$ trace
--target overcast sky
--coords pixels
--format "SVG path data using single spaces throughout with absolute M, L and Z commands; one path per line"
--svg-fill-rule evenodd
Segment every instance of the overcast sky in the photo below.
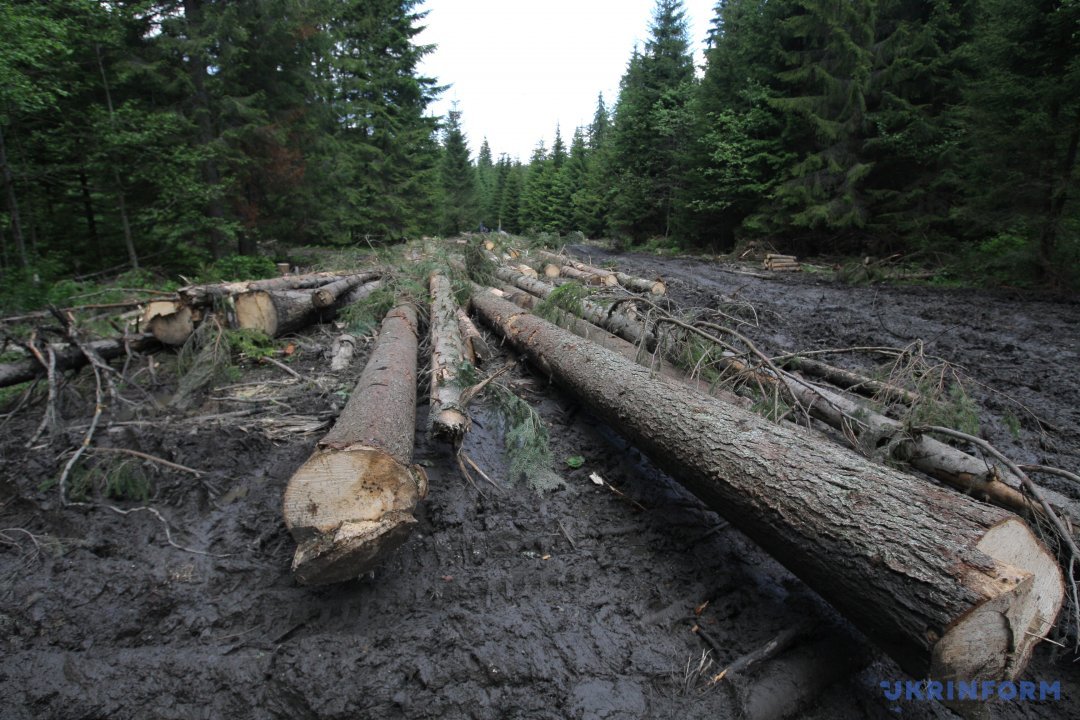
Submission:
M 419 9 L 428 11 L 425 31 L 415 38 L 417 43 L 438 45 L 419 68 L 422 74 L 437 77 L 442 85 L 452 85 L 431 108 L 434 114 L 444 114 L 456 100 L 474 157 L 486 135 L 495 159 L 503 152 L 526 162 L 541 137 L 550 150 L 556 124 L 560 122 L 564 139 L 568 145 L 576 126 L 589 124 L 595 109 L 597 94 L 602 91 L 609 109 L 614 105 L 619 82 L 635 44 L 643 46 L 648 37 L 655 0 L 427 0 Z M 684 0 L 696 66 L 702 63 L 702 49 L 717 0 Z

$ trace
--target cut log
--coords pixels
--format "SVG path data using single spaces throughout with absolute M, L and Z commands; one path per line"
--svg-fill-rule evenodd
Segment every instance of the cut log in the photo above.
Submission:
M 536 270 L 529 266 L 524 264 L 513 265 L 514 270 L 527 277 L 535 279 L 538 278 L 538 274 Z
M 331 363 L 330 367 L 332 372 L 339 372 L 347 368 L 351 363 L 354 353 L 357 340 L 354 336 L 346 333 L 335 338 L 331 348 Z
M 321 322 L 333 317 L 338 309 L 369 294 L 382 285 L 380 281 L 374 280 L 363 285 L 353 286 L 345 295 L 339 295 L 334 304 L 318 308 L 313 300 L 317 290 L 259 290 L 243 293 L 235 297 L 235 308 L 236 324 L 238 328 L 259 330 L 270 337 L 277 337 L 300 329 L 316 322 Z
M 417 326 L 415 308 L 409 303 L 401 303 L 387 314 L 369 360 L 353 392 L 332 430 L 320 441 L 314 453 L 291 477 L 284 495 L 284 521 L 298 545 L 291 568 L 300 584 L 323 584 L 353 579 L 373 568 L 381 558 L 404 542 L 416 521 L 412 514 L 418 501 L 426 495 L 427 485 L 422 469 L 411 465 L 415 425 Z
M 457 308 L 456 315 L 459 329 L 469 361 L 474 365 L 479 366 L 492 357 L 492 353 L 483 336 L 463 309 Z
M 151 332 L 160 343 L 172 346 L 179 346 L 184 344 L 194 331 L 196 317 L 195 313 L 190 306 L 175 300 L 159 300 L 148 303 L 141 317 L 140 329 L 144 332 Z
M 580 270 L 570 265 L 563 265 L 560 269 L 561 276 L 577 281 L 583 284 L 599 286 L 605 284 L 602 276 L 592 273 Z
M 721 387 L 714 387 L 700 378 L 692 377 L 681 369 L 664 359 L 611 333 L 600 327 L 566 312 L 559 324 L 580 337 L 588 339 L 632 361 L 652 369 L 662 375 L 679 381 L 704 393 L 744 407 L 749 406 L 749 401 L 734 394 Z M 488 290 L 526 309 L 532 310 L 539 301 L 536 297 L 519 289 L 508 286 L 500 288 L 488 288 Z
M 194 306 L 212 304 L 215 300 L 248 292 L 259 291 L 294 290 L 315 288 L 342 278 L 348 274 L 337 272 L 318 272 L 309 274 L 288 276 L 248 282 L 230 282 L 188 286 L 178 290 L 177 294 L 185 304 Z
M 467 429 L 468 419 L 461 401 L 460 368 L 465 361 L 462 339 L 458 324 L 457 307 L 449 280 L 442 274 L 432 273 L 429 279 L 431 302 L 430 322 L 431 366 L 430 426 L 435 437 L 455 443 L 460 441 Z
M 915 677 L 1008 680 L 1024 670 L 1033 647 L 1052 626 L 1062 604 L 1065 590 L 1057 563 L 1021 519 L 1001 510 L 876 464 L 848 450 L 824 442 L 798 427 L 774 423 L 660 377 L 620 356 L 531 315 L 488 292 L 476 292 L 472 299 L 474 311 L 520 352 L 645 452 L 662 468 L 742 530 L 845 615 Z
M 566 256 L 560 255 L 543 250 L 539 250 L 538 255 L 547 262 L 563 267 L 568 267 L 586 274 L 588 276 L 595 276 L 595 279 L 589 278 L 589 284 L 605 285 L 611 287 L 620 284 L 612 271 L 595 267 Z M 564 276 L 581 280 L 581 278 L 575 277 L 571 274 L 564 274 Z
M 631 276 L 621 272 L 616 272 L 615 276 L 618 281 L 624 288 L 637 292 L 645 292 L 657 296 L 663 296 L 666 292 L 666 284 L 661 280 L 650 280 Z
M 561 266 L 553 263 L 547 263 L 544 267 L 544 276 L 552 280 L 561 276 Z
M 918 394 L 893 384 L 872 379 L 851 371 L 836 367 L 814 359 L 796 356 L 781 359 L 780 363 L 784 366 L 789 366 L 804 373 L 820 377 L 837 386 L 886 401 L 901 402 L 910 405 L 916 404 L 920 399 Z
M 150 332 L 132 337 L 100 340 L 87 343 L 88 348 L 106 361 L 122 356 L 128 352 L 148 352 L 158 349 L 159 345 L 157 340 Z M 10 363 L 0 364 L 0 387 L 4 387 L 30 381 L 46 375 L 46 370 L 39 361 L 33 358 L 28 358 Z M 87 364 L 87 357 L 76 347 L 66 346 L 55 350 L 56 370 L 61 371 L 75 369 Z
M 621 285 L 626 288 L 638 292 L 645 292 L 655 295 L 663 295 L 666 291 L 666 285 L 660 280 L 648 280 L 619 272 L 606 270 L 584 263 L 572 258 L 541 250 L 537 252 L 541 258 L 554 265 L 556 270 L 562 265 L 570 265 L 578 270 L 603 276 L 603 284 L 609 286 Z M 544 271 L 547 275 L 547 267 Z
M 325 308 L 334 305 L 340 298 L 359 286 L 377 279 L 380 275 L 376 271 L 347 276 L 319 287 L 312 293 L 312 304 L 317 308 Z
M 595 325 L 602 327 L 624 339 L 634 343 L 644 342 L 648 348 L 655 347 L 655 337 L 639 323 L 622 313 L 608 313 L 607 309 L 584 298 L 581 302 L 582 317 Z M 554 291 L 553 287 L 538 280 L 526 277 L 506 267 L 499 266 L 494 269 L 496 277 L 538 297 L 547 298 Z

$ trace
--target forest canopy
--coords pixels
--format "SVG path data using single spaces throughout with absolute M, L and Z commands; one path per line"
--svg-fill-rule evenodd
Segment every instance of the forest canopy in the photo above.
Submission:
M 617 98 L 607 103 L 601 94 L 589 126 L 555 129 L 524 163 L 493 151 L 485 139 L 473 158 L 459 119 L 467 106 L 437 118 L 428 108 L 451 78 L 422 77 L 417 66 L 433 48 L 416 43 L 425 15 L 419 0 L 140 0 L 128 2 L 0 0 L 0 160 L 4 195 L 0 208 L 0 257 L 6 284 L 150 264 L 184 270 L 231 254 L 248 255 L 294 245 L 386 243 L 420 235 L 480 229 L 614 238 L 625 244 L 730 252 L 740 243 L 759 239 L 800 254 L 892 254 L 963 262 L 999 280 L 1024 279 L 1059 285 L 1078 282 L 1080 219 L 1073 187 L 1080 130 L 1080 4 L 1074 0 L 851 0 L 721 0 L 716 6 L 703 67 L 695 68 L 681 1 L 657 0 L 647 41 L 629 57 Z

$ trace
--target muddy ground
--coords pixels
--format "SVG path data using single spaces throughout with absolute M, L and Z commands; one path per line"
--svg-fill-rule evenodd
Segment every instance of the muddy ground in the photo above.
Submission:
M 793 626 L 808 622 L 817 637 L 848 637 L 870 657 L 863 671 L 843 675 L 796 716 L 814 718 L 949 718 L 952 712 L 933 702 L 887 702 L 877 683 L 904 677 L 800 582 L 686 493 L 576 402 L 519 366 L 509 377 L 514 389 L 535 404 L 548 424 L 564 487 L 543 494 L 507 476 L 498 415 L 480 401 L 464 449 L 501 487 L 463 481 L 449 451 L 423 437 L 426 400 L 419 406 L 416 460 L 427 466 L 431 488 L 414 535 L 371 576 L 330 588 L 300 588 L 288 573 L 294 545 L 281 520 L 281 496 L 290 474 L 305 460 L 363 365 L 315 390 L 272 366 L 251 367 L 232 387 L 221 388 L 190 410 L 155 409 L 137 385 L 165 402 L 173 390 L 167 355 L 152 375 L 143 359 L 120 394 L 132 402 L 107 415 L 95 443 L 135 449 L 204 471 L 200 477 L 150 464 L 143 468 L 155 495 L 144 502 L 108 500 L 90 487 L 91 505 L 62 507 L 50 486 L 88 424 L 94 387 L 85 373 L 62 398 L 67 432 L 58 442 L 26 447 L 42 415 L 40 404 L 2 419 L 0 500 L 0 716 L 7 718 L 537 718 L 742 717 L 749 696 L 788 697 L 784 674 L 764 668 L 711 683 L 718 670 Z M 754 303 L 763 321 L 753 336 L 768 351 L 863 345 L 897 346 L 922 337 L 929 352 L 961 364 L 984 384 L 971 392 L 989 413 L 983 432 L 1019 460 L 1080 468 L 1080 304 L 1014 292 L 846 286 L 819 274 L 753 277 L 734 265 L 627 254 L 618 258 L 624 268 L 668 279 L 671 297 L 689 305 L 718 306 L 734 297 Z M 1061 682 L 1061 702 L 994 707 L 990 717 L 1080 718 L 1080 661 L 1043 642 L 1026 677 Z M 331 330 L 323 327 L 301 338 L 291 366 L 307 377 L 323 376 Z M 1016 399 L 1043 419 L 1045 431 L 1023 411 L 1015 434 L 1004 420 L 1010 403 L 1000 392 Z M 146 509 L 121 515 L 107 508 L 153 507 L 168 524 L 178 548 L 168 543 L 162 521 Z M 564 467 L 562 458 L 584 455 L 581 469 Z M 600 261 L 609 256 L 597 248 L 576 248 Z M 622 494 L 588 480 L 596 472 Z M 793 660 L 810 645 L 806 640 L 787 654 Z M 1061 493 L 1078 490 L 1048 480 Z

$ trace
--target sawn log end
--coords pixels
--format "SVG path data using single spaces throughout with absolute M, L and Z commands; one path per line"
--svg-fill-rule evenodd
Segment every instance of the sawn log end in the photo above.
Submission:
M 324 448 L 317 450 L 291 478 L 284 497 L 284 516 L 287 526 L 298 544 L 292 567 L 294 575 L 300 584 L 311 585 L 333 583 L 355 578 L 371 569 L 381 558 L 404 542 L 416 521 L 412 514 L 418 501 L 426 495 L 427 485 L 421 470 L 401 464 L 385 451 L 365 446 L 354 446 L 343 449 Z

